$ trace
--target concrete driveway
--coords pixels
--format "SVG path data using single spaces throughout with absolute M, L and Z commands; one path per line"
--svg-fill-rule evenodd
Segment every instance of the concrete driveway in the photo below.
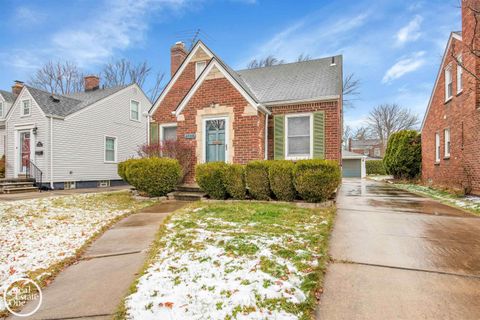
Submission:
M 330 253 L 334 261 L 329 266 L 317 315 L 317 319 L 480 319 L 480 219 L 465 212 L 395 188 L 385 183 L 356 179 L 345 179 L 339 193 L 337 218 L 331 240 Z

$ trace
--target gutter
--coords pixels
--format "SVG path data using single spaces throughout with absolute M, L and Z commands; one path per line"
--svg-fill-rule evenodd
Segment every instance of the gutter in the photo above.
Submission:
M 318 98 L 301 99 L 295 100 L 285 100 L 279 101 L 265 102 L 264 105 L 267 106 L 273 106 L 280 105 L 293 104 L 304 103 L 322 101 L 328 101 L 340 99 L 340 95 L 334 95 L 330 96 L 326 96 Z

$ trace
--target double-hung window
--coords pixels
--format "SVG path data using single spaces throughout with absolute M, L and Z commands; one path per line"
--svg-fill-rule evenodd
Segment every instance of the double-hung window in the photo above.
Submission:
M 447 101 L 452 98 L 453 90 L 452 68 L 453 67 L 449 66 L 445 69 L 445 100 Z
M 445 158 L 449 158 L 450 156 L 451 139 L 450 136 L 450 129 L 445 129 L 444 132 L 444 142 L 445 144 L 444 149 L 445 147 L 444 154 Z
M 139 102 L 132 100 L 130 102 L 130 119 L 132 120 L 139 121 L 140 119 L 140 106 Z
M 116 162 L 117 160 L 117 139 L 114 137 L 107 137 L 109 136 L 105 137 L 105 162 Z
M 435 162 L 438 163 L 440 162 L 440 136 L 438 132 L 435 135 Z
M 463 60 L 462 59 L 462 55 L 459 55 L 457 58 L 458 62 L 456 71 L 457 71 L 456 75 L 457 79 L 457 94 L 461 92 L 463 89 L 463 83 L 462 79 L 463 69 L 461 65 Z
M 195 65 L 195 78 L 197 79 L 203 71 L 205 69 L 206 65 L 206 61 L 197 61 Z
M 161 125 L 161 140 L 162 142 L 167 141 L 176 141 L 177 139 L 177 125 L 173 123 L 171 124 L 167 124 Z
M 285 117 L 286 121 L 286 159 L 293 159 L 312 158 L 312 114 L 303 115 L 288 115 Z
M 21 110 L 21 115 L 24 116 L 29 116 L 30 114 L 31 109 L 30 104 L 30 100 L 24 100 L 22 101 Z

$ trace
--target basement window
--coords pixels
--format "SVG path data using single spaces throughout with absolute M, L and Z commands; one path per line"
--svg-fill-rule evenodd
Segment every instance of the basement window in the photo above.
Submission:
M 64 189 L 67 190 L 72 189 L 76 189 L 76 185 L 75 181 L 65 181 L 64 184 Z

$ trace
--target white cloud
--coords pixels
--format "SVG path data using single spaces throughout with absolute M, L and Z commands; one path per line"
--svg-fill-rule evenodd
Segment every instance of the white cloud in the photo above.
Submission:
M 422 21 L 423 21 L 423 17 L 419 15 L 416 15 L 407 25 L 403 27 L 397 32 L 396 37 L 396 44 L 397 46 L 401 46 L 408 42 L 410 42 L 415 41 L 419 39 L 421 35 L 420 29 Z
M 424 65 L 426 61 L 423 57 L 424 57 L 426 51 L 418 51 L 407 57 L 405 57 L 399 60 L 391 67 L 387 71 L 384 76 L 382 80 L 383 83 L 387 83 L 399 78 L 403 76 L 408 73 L 412 72 L 418 69 Z
M 98 10 L 98 14 L 83 20 L 76 27 L 61 31 L 54 34 L 52 40 L 55 49 L 55 53 L 63 58 L 75 61 L 81 66 L 102 62 L 112 57 L 117 50 L 124 50 L 143 41 L 151 17 L 155 14 L 155 18 L 167 12 L 172 12 L 176 13 L 186 7 L 187 0 L 107 0 L 103 7 Z

